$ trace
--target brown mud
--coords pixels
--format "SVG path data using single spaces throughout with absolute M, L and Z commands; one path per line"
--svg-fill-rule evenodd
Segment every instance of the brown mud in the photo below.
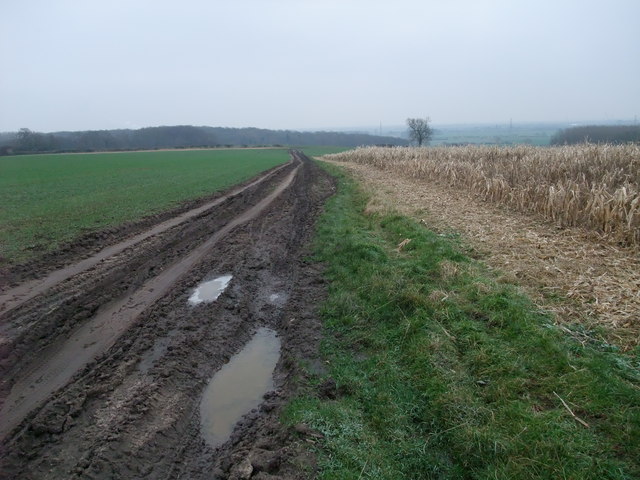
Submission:
M 303 155 L 293 151 L 292 162 L 197 212 L 164 228 L 156 228 L 173 217 L 159 216 L 156 223 L 129 229 L 127 234 L 77 251 L 74 263 L 73 247 L 39 266 L 35 275 L 17 271 L 1 295 L 65 268 L 73 273 L 38 290 L 35 294 L 15 300 L 0 316 L 0 478 L 194 478 L 307 478 L 306 459 L 295 447 L 306 433 L 285 428 L 278 419 L 282 405 L 293 394 L 300 363 L 315 363 L 321 328 L 315 311 L 325 292 L 318 266 L 305 260 L 315 220 L 326 198 L 334 192 L 334 181 Z M 274 375 L 274 390 L 266 394 L 260 406 L 241 418 L 229 440 L 212 450 L 201 433 L 199 404 L 209 379 L 263 327 L 276 331 L 281 343 L 281 354 Z M 230 274 L 232 280 L 217 300 L 193 305 L 188 300 L 199 283 Z M 104 249 L 123 244 L 122 248 L 95 261 Z M 93 264 L 76 271 L 78 263 L 93 258 Z

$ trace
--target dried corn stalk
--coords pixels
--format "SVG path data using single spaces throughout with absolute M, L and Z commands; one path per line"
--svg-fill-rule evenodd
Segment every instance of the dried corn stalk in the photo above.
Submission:
M 435 180 L 457 190 L 474 192 L 486 201 L 507 205 L 521 211 L 540 214 L 561 226 L 578 226 L 593 230 L 620 244 L 640 247 L 640 145 L 581 145 L 577 146 L 551 147 L 517 146 L 513 147 L 481 146 L 413 148 L 399 147 L 395 148 L 367 147 L 327 156 L 330 160 L 356 162 L 419 179 Z

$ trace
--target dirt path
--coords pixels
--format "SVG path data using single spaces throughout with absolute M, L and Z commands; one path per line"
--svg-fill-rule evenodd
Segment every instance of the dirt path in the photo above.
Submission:
M 102 261 L 111 257 L 153 236 L 164 232 L 170 229 L 206 212 L 228 200 L 261 183 L 275 174 L 287 165 L 283 165 L 247 184 L 236 188 L 216 199 L 203 205 L 171 218 L 139 234 L 107 247 L 85 259 L 50 272 L 46 276 L 28 281 L 0 292 L 0 315 L 5 313 L 64 281 L 95 266 Z
M 2 295 L 13 302 L 0 318 L 4 344 L 0 354 L 2 380 L 0 395 L 1 478 L 211 478 L 212 471 L 221 478 L 237 476 L 240 465 L 250 463 L 256 475 L 261 471 L 289 478 L 300 476 L 294 464 L 296 433 L 284 430 L 277 421 L 279 408 L 294 388 L 289 379 L 300 360 L 314 361 L 320 327 L 313 310 L 323 291 L 319 273 L 302 259 L 319 208 L 334 188 L 332 180 L 299 153 L 292 162 L 210 204 L 158 224 L 114 245 L 105 245 L 98 254 L 79 262 L 52 280 L 31 282 L 37 292 L 18 297 L 15 293 L 23 284 Z M 283 347 L 275 374 L 276 388 L 257 411 L 252 411 L 237 428 L 231 440 L 213 451 L 202 439 L 198 414 L 199 401 L 208 380 L 262 326 L 277 331 Z M 192 307 L 186 300 L 199 282 L 224 274 L 233 275 L 229 287 L 217 301 Z

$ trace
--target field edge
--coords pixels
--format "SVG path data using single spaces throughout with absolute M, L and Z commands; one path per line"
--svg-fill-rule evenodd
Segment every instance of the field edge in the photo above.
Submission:
M 400 215 L 364 215 L 367 197 L 339 167 L 322 164 L 340 179 L 337 196 L 329 200 L 317 230 L 315 259 L 326 264 L 330 299 L 321 307 L 324 325 L 323 356 L 326 372 L 320 373 L 309 367 L 303 381 L 304 393 L 290 403 L 282 418 L 289 425 L 305 425 L 317 433 L 310 448 L 318 455 L 319 478 L 460 478 L 534 478 L 562 476 L 585 478 L 626 478 L 640 474 L 640 466 L 632 453 L 640 448 L 639 352 L 621 353 L 607 345 L 580 342 L 557 328 L 549 314 L 541 311 L 512 286 L 499 284 L 484 265 L 468 257 L 454 238 L 436 234 L 416 222 Z

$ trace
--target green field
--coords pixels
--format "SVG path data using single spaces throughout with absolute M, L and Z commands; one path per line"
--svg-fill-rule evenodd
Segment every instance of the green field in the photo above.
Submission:
M 440 126 L 435 129 L 430 145 L 465 144 L 483 144 L 510 145 L 527 144 L 541 146 L 548 146 L 552 136 L 565 126 L 564 124 L 498 124 L 496 125 Z
M 55 249 L 60 245 L 86 233 L 117 225 L 174 207 L 187 200 L 197 198 L 231 186 L 289 159 L 286 149 L 238 149 L 234 150 L 195 150 L 86 154 L 27 155 L 0 158 L 0 265 L 21 262 Z
M 436 234 L 424 225 L 398 215 L 364 214 L 368 199 L 353 182 L 333 166 L 330 170 L 340 177 L 338 192 L 329 202 L 319 224 L 316 242 L 316 259 L 326 266 L 329 295 L 321 310 L 325 329 L 321 361 L 327 371 L 309 365 L 301 380 L 303 393 L 288 406 L 282 419 L 290 425 L 305 424 L 318 433 L 304 444 L 317 454 L 319 479 L 569 479 L 640 479 L 640 351 L 622 353 L 586 331 L 576 332 L 575 338 L 556 326 L 552 315 L 539 309 L 515 287 L 496 280 L 496 274 L 470 256 L 457 235 Z M 335 383 L 334 395 L 319 394 L 330 379 Z M 412 239 L 402 250 L 397 246 L 405 239 Z

